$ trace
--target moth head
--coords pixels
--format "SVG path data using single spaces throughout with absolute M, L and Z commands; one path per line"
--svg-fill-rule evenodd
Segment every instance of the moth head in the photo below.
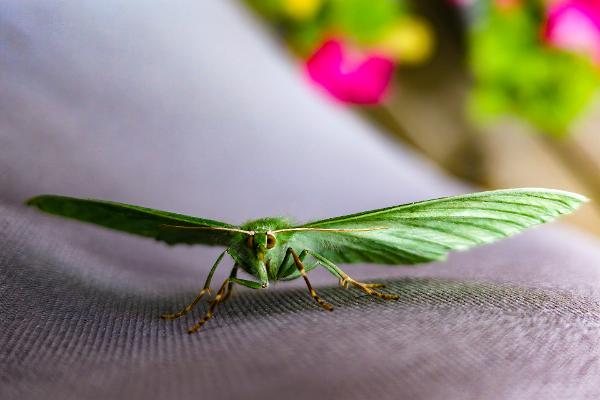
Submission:
M 254 265 L 253 270 L 251 273 L 260 279 L 263 287 L 267 288 L 269 284 L 268 271 L 269 261 L 265 256 L 266 252 L 275 246 L 276 240 L 274 235 L 269 232 L 256 232 L 252 231 L 248 236 L 246 240 L 246 246 L 255 254 L 256 259 L 252 264 Z
M 247 242 L 247 247 L 255 251 L 259 259 L 264 259 L 264 254 L 271 249 L 274 248 L 277 242 L 275 235 L 270 232 L 254 232 L 250 235 L 248 235 Z

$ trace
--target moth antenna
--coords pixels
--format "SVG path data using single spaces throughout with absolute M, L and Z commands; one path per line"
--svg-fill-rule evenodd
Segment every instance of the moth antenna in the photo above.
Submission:
M 169 228 L 179 229 L 198 230 L 210 230 L 221 231 L 236 232 L 249 235 L 253 235 L 256 233 L 253 231 L 248 231 L 240 229 L 235 228 L 217 227 L 190 226 L 173 225 L 165 224 L 161 224 L 160 227 Z
M 294 231 L 314 231 L 337 232 L 364 232 L 389 229 L 387 227 L 383 227 L 361 228 L 350 228 L 346 229 L 328 228 L 319 228 L 301 227 L 296 228 L 288 228 L 270 231 L 270 233 L 276 233 Z

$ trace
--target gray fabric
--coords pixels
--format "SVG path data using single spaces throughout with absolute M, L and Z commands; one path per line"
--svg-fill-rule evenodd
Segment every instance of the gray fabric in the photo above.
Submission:
M 318 398 L 339 399 L 579 399 L 600 397 L 600 249 L 595 239 L 558 225 L 540 228 L 500 243 L 452 256 L 448 262 L 415 267 L 352 266 L 345 268 L 354 278 L 382 280 L 402 298 L 397 302 L 381 302 L 338 287 L 324 271 L 313 271 L 310 278 L 337 310 L 330 314 L 316 307 L 299 280 L 257 292 L 241 290 L 198 335 L 187 336 L 183 330 L 202 315 L 204 304 L 189 317 L 173 322 L 158 320 L 159 313 L 182 306 L 194 296 L 219 249 L 195 247 L 169 248 L 149 241 L 43 215 L 19 205 L 28 196 L 45 192 L 106 198 L 235 222 L 264 215 L 286 214 L 307 220 L 470 190 L 444 177 L 426 162 L 383 139 L 353 115 L 314 93 L 257 23 L 233 3 L 204 0 L 152 5 L 115 2 L 5 2 L 0 17 L 0 328 L 0 399 Z M 217 281 L 227 276 L 227 267 L 216 272 Z

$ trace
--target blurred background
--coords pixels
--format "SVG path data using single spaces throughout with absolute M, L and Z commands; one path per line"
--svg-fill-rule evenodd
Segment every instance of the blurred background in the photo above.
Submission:
M 600 85 L 600 0 L 240 0 L 280 42 L 282 50 L 296 60 L 298 78 L 341 107 L 348 107 L 391 137 L 411 147 L 432 160 L 450 174 L 486 189 L 530 186 L 559 188 L 583 193 L 595 200 L 595 207 L 585 207 L 568 221 L 600 235 L 600 132 L 600 105 L 597 98 Z

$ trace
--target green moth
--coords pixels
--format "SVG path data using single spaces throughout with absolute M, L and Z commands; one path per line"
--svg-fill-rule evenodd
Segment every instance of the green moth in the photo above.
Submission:
M 32 198 L 26 203 L 47 212 L 162 241 L 170 245 L 181 244 L 200 244 L 226 247 L 211 268 L 203 288 L 192 302 L 181 311 L 161 316 L 166 319 L 175 319 L 189 312 L 210 290 L 212 276 L 227 252 L 235 262 L 229 276 L 222 284 L 211 301 L 206 315 L 197 323 L 188 329 L 188 333 L 196 332 L 213 316 L 218 305 L 227 300 L 236 284 L 255 289 L 266 289 L 271 282 L 303 278 L 313 299 L 325 310 L 330 311 L 334 308 L 319 296 L 310 283 L 307 273 L 318 267 L 326 268 L 345 288 L 353 287 L 367 294 L 386 300 L 397 300 L 398 296 L 378 291 L 384 285 L 364 283 L 354 280 L 337 265 L 350 263 L 399 264 L 413 264 L 443 260 L 450 251 L 463 250 L 513 235 L 528 227 L 551 221 L 562 214 L 570 213 L 588 199 L 580 195 L 558 190 L 528 188 L 488 191 L 406 204 L 296 225 L 286 218 L 270 217 L 249 221 L 239 227 L 222 222 L 114 202 L 47 195 Z M 251 275 L 255 280 L 239 279 L 237 274 L 239 267 Z

